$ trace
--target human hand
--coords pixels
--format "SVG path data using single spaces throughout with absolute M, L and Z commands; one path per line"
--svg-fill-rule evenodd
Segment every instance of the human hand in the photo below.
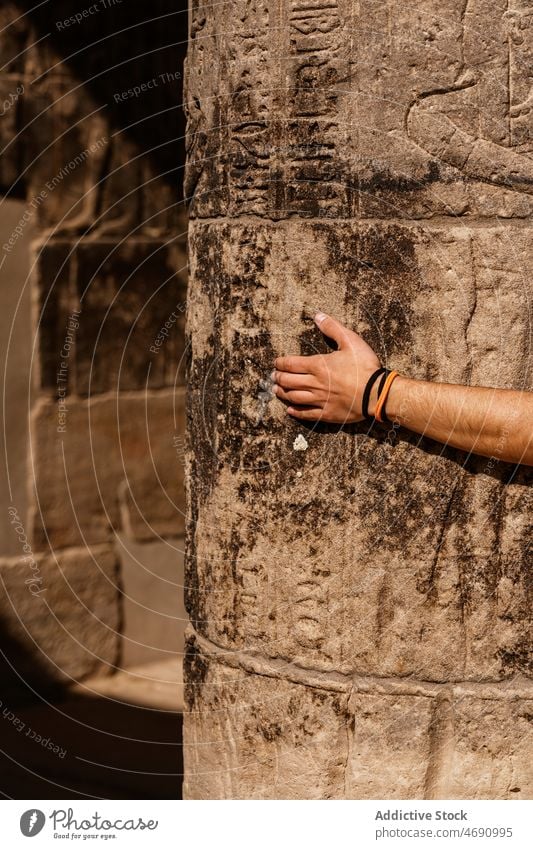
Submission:
M 314 317 L 315 322 L 323 334 L 337 342 L 338 349 L 329 353 L 309 356 L 284 356 L 275 358 L 275 370 L 271 373 L 274 383 L 273 392 L 280 400 L 288 402 L 287 413 L 303 420 L 343 423 L 358 422 L 364 419 L 361 411 L 364 388 L 371 374 L 380 367 L 379 359 L 371 347 L 357 334 L 332 317 L 319 312 Z

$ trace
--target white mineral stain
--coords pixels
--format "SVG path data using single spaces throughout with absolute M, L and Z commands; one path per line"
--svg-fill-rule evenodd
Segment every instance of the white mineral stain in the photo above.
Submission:
M 296 451 L 303 451 L 307 450 L 308 446 L 308 442 L 302 434 L 298 434 L 293 443 L 293 449 Z

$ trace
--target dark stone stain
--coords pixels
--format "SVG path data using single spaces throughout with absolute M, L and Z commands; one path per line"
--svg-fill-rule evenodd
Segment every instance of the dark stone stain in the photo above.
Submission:
M 312 326 L 305 330 L 299 334 L 300 350 L 300 355 L 305 356 L 312 356 L 318 354 L 326 354 L 333 350 L 337 350 L 337 345 L 334 340 L 326 336 L 318 329 L 313 320 Z M 312 321 L 303 309 L 301 316 L 302 323 Z
M 269 722 L 259 722 L 257 728 L 259 733 L 267 742 L 271 742 L 278 738 L 282 736 L 283 731 L 282 727 L 279 723 Z
M 327 228 L 324 233 L 331 265 L 342 272 L 346 280 L 345 305 L 353 313 L 357 307 L 370 327 L 363 336 L 384 363 L 388 363 L 396 352 L 403 352 L 412 345 L 412 327 L 414 319 L 412 304 L 420 289 L 422 281 L 415 255 L 415 236 L 409 229 L 396 225 L 389 224 L 380 226 L 364 226 L 356 233 L 350 233 L 344 228 Z
M 188 637 L 185 644 L 184 663 L 184 696 L 187 707 L 191 711 L 195 708 L 203 685 L 206 680 L 209 669 L 209 662 L 205 655 L 201 654 L 200 650 L 194 637 Z
M 377 168 L 374 162 L 372 174 L 368 177 L 360 176 L 358 180 L 359 191 L 370 194 L 377 194 L 385 192 L 395 195 L 410 192 L 416 192 L 425 186 L 444 181 L 443 180 L 437 160 L 430 160 L 427 164 L 427 170 L 417 179 L 398 173 L 394 173 L 388 168 Z
M 521 673 L 529 676 L 533 676 L 533 652 L 530 637 L 524 636 L 511 647 L 505 649 L 501 649 L 497 652 L 497 656 L 501 663 L 501 673 L 505 678 L 515 673 Z

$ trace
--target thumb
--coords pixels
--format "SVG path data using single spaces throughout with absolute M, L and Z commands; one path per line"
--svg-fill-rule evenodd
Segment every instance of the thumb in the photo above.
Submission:
M 332 317 L 319 311 L 314 317 L 315 322 L 323 334 L 337 342 L 339 349 L 348 347 L 349 343 L 349 339 L 351 331 L 340 322 Z

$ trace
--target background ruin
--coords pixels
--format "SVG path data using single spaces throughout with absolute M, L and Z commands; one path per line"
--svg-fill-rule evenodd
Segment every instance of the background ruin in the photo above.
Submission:
M 183 642 L 183 531 L 184 327 L 187 274 L 186 213 L 183 202 L 184 117 L 181 105 L 183 62 L 187 38 L 187 4 L 110 2 L 96 4 L 96 12 L 71 20 L 86 7 L 65 0 L 51 4 L 4 3 L 0 12 L 1 192 L 2 321 L 6 367 L 6 458 L 2 510 L 0 649 L 3 657 L 0 729 L 2 793 L 15 798 L 44 797 L 177 798 L 181 783 L 181 654 Z M 36 739 L 59 746 L 55 752 Z

